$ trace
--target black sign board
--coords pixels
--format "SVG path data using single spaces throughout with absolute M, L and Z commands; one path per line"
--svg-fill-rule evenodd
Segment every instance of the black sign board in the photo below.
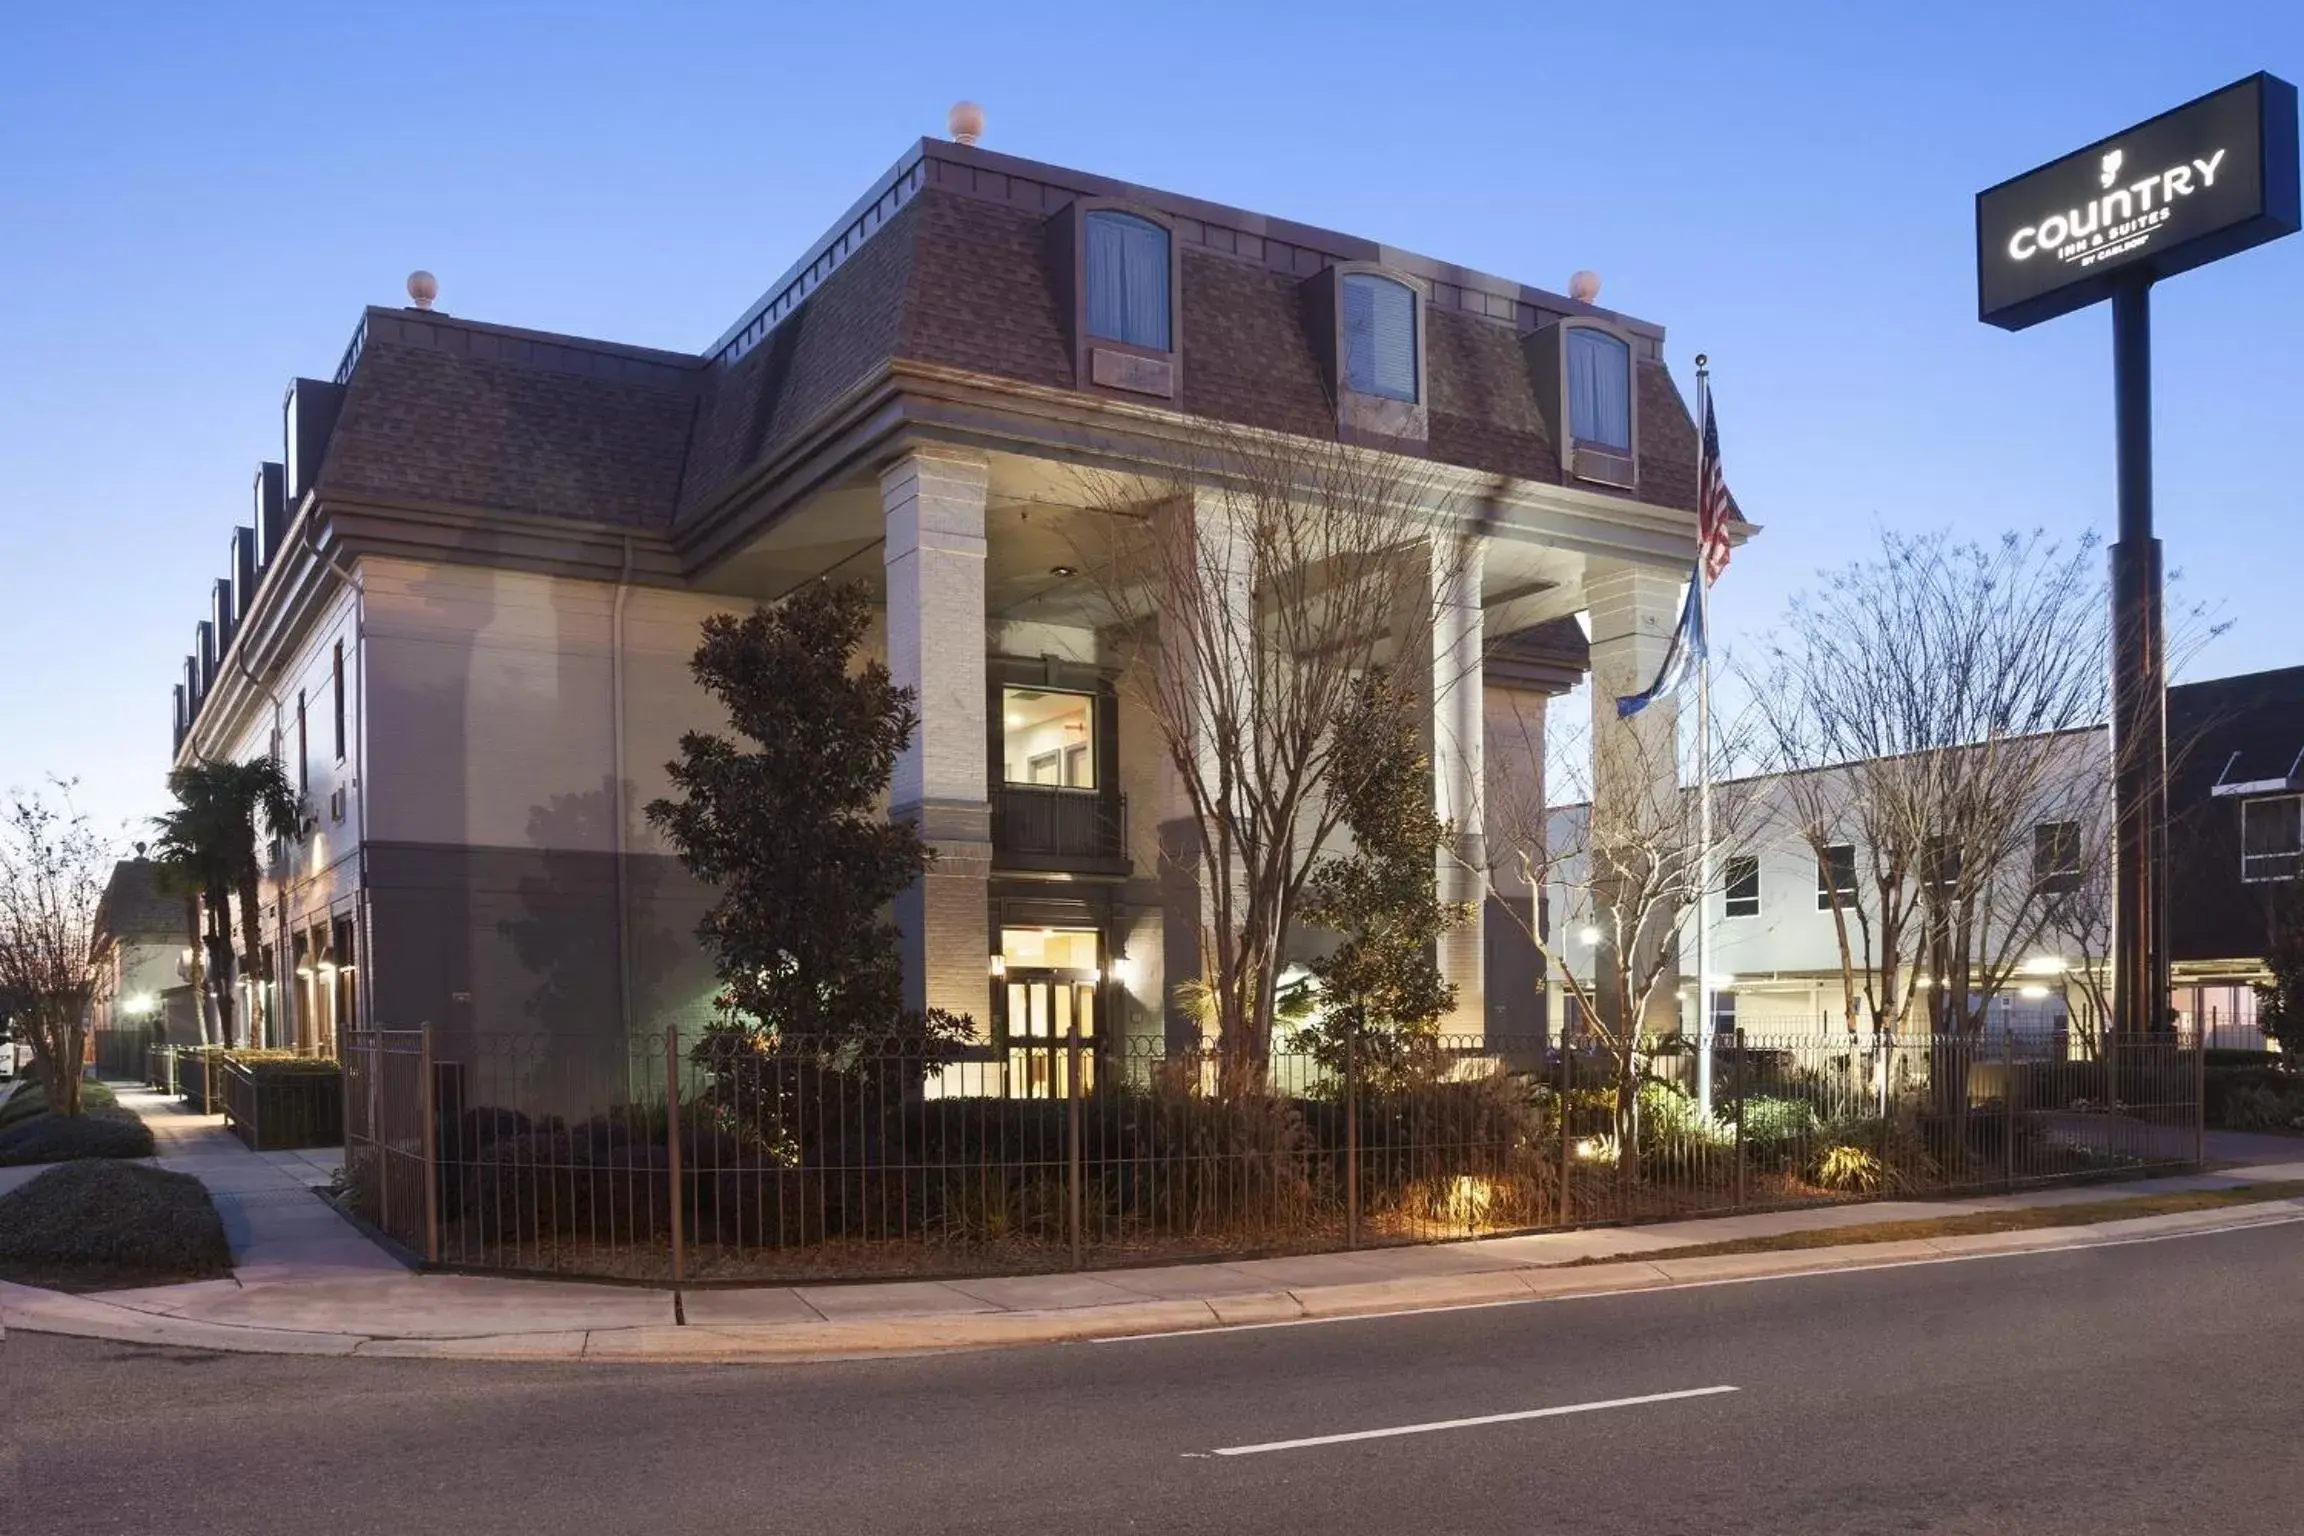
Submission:
M 2261 72 L 1978 194 L 1976 207 L 1979 319 L 2015 331 L 2104 299 L 2124 281 L 2165 278 L 2299 229 L 2297 95 L 2293 85 Z

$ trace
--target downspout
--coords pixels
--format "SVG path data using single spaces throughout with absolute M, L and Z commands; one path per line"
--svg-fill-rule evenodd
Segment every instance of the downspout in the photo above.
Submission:
M 612 750 L 613 762 L 612 803 L 618 982 L 621 1026 L 628 1034 L 634 1023 L 631 956 L 629 950 L 629 899 L 624 650 L 626 604 L 631 591 L 633 546 L 630 534 L 622 536 L 622 562 L 612 608 L 611 665 Z

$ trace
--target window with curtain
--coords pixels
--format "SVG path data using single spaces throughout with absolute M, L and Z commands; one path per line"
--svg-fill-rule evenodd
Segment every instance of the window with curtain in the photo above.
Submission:
M 1629 344 L 1606 332 L 1586 327 L 1572 327 L 1566 332 L 1566 348 L 1569 430 L 1575 443 L 1626 454 L 1631 452 L 1631 364 Z
M 1168 231 L 1146 219 L 1113 211 L 1096 211 L 1086 215 L 1084 262 L 1087 330 L 1090 336 L 1154 350 L 1171 349 L 1169 241 Z
M 1354 392 L 1412 403 L 1417 400 L 1417 349 L 1415 293 L 1406 284 L 1371 274 L 1348 274 L 1343 278 L 1342 331 L 1345 385 Z

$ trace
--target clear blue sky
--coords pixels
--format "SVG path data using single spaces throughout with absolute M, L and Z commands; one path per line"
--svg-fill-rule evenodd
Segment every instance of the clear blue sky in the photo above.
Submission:
M 1695 350 L 1713 354 L 1728 473 L 1745 509 L 1768 528 L 1718 590 L 1716 620 L 1731 642 L 1771 625 L 1812 572 L 1861 551 L 1874 526 L 2110 528 L 2109 317 L 2097 309 L 2012 337 L 1973 320 L 1971 194 L 1984 185 L 2258 68 L 2304 75 L 2304 6 L 2293 4 L 1609 4 L 1010 6 L 979 4 L 558 7 L 463 4 L 118 6 L 91 2 L 14 11 L 0 78 L 0 786 L 78 774 L 85 806 L 114 824 L 160 804 L 169 690 L 261 458 L 277 457 L 284 382 L 332 370 L 364 303 L 398 303 L 411 267 L 439 274 L 442 307 L 479 319 L 701 350 L 956 97 L 985 104 L 990 146 L 1329 226 L 1558 289 L 1579 266 L 1604 274 L 1603 301 L 1664 325 L 1684 389 Z M 2193 667 L 2201 676 L 2304 662 L 2298 461 L 2304 457 L 2304 236 L 2175 281 L 2156 295 L 2159 511 L 2171 561 L 2236 623 Z

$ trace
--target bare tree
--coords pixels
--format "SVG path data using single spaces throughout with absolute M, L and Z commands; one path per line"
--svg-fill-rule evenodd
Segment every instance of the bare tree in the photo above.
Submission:
M 1438 595 L 1466 567 L 1445 496 L 1419 462 L 1340 443 L 1202 424 L 1186 444 L 1185 463 L 1171 473 L 1089 476 L 1080 494 L 1093 536 L 1077 540 L 1081 568 L 1109 611 L 1117 644 L 1130 663 L 1122 681 L 1158 733 L 1183 801 L 1186 835 L 1163 838 L 1162 865 L 1198 885 L 1203 975 L 1172 978 L 1204 1003 L 1231 1081 L 1258 1080 L 1270 1053 L 1282 948 L 1323 848 L 1338 834 L 1349 797 L 1339 727 L 1351 719 L 1363 679 L 1401 656 L 1429 658 Z M 1428 706 L 1430 693 L 1409 686 L 1402 699 Z
M 93 946 L 97 913 L 114 853 L 71 805 L 69 785 L 59 783 L 54 802 L 38 792 L 12 795 L 0 827 L 0 1010 L 31 1046 L 34 1067 L 52 1112 L 69 1116 L 79 1114 L 81 1075 L 86 1054 L 88 1009 L 98 975 Z
M 1572 1005 L 1586 1036 L 1609 1060 L 1619 1170 L 1632 1179 L 1639 1175 L 1638 1087 L 1660 1038 L 1645 1021 L 1669 1010 L 1686 925 L 1704 899 L 1721 888 L 1726 860 L 1715 858 L 1707 871 L 1699 859 L 1700 807 L 1696 791 L 1674 787 L 1657 794 L 1629 794 L 1595 780 L 1588 757 L 1561 754 L 1560 790 L 1575 803 L 1548 806 L 1546 786 L 1523 777 L 1491 776 L 1482 805 L 1487 864 L 1478 872 L 1491 895 L 1504 899 L 1533 893 L 1535 901 L 1499 899 L 1487 910 L 1504 914 L 1542 958 L 1546 975 Z M 1677 786 L 1674 744 L 1660 734 L 1628 732 L 1599 755 L 1625 783 Z M 1713 810 L 1714 847 L 1732 846 L 1747 822 L 1752 797 L 1748 779 L 1717 784 Z M 1710 742 L 1716 769 L 1739 758 L 1744 727 L 1733 721 Z M 1708 1047 L 1709 1020 L 1698 1022 L 1698 1048 Z
M 1800 626 L 1774 640 L 1751 682 L 1784 783 L 1784 813 L 1815 852 L 1840 939 L 1844 1016 L 1851 1031 L 1866 1012 L 1882 1045 L 1920 1020 L 1934 1042 L 1930 1076 L 1942 1113 L 1966 1115 L 1965 1063 L 1999 1001 L 2082 912 L 2067 887 L 2110 860 L 2109 599 L 2096 539 L 2063 546 L 2035 532 L 1983 544 L 1882 532 L 1879 553 L 1827 575 L 1818 593 L 1799 599 Z M 2179 616 L 2186 647 L 2215 632 L 2202 609 Z
M 2033 950 L 2050 919 L 2048 892 L 2030 869 L 2037 825 L 2067 818 L 2094 771 L 2082 733 L 2105 719 L 2109 657 L 2106 596 L 2094 539 L 2065 548 L 2039 535 L 2009 535 L 1991 546 L 1883 532 L 1879 553 L 1828 575 L 1817 593 L 1798 600 L 1799 627 L 1772 640 L 1750 686 L 1781 781 L 1780 812 L 1814 853 L 1839 940 L 1845 1022 L 1853 1031 L 1864 1014 L 1883 1035 L 1899 1033 L 1921 1007 L 1937 1032 L 1976 1032 L 1988 1006 Z

